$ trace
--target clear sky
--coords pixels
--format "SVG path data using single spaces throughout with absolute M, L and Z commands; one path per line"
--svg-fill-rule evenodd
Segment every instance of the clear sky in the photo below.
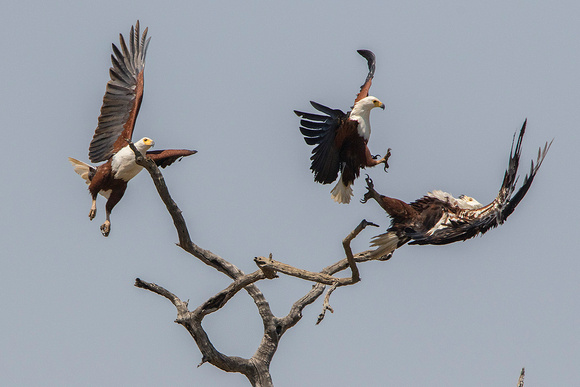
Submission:
M 329 187 L 314 183 L 309 169 L 311 148 L 303 141 L 293 109 L 310 111 L 309 99 L 348 111 L 368 69 L 356 49 L 373 49 L 378 60 L 372 91 L 388 108 L 371 112 L 371 152 L 379 155 L 392 148 L 389 174 L 378 168 L 369 171 L 379 192 L 411 202 L 434 188 L 472 196 L 484 204 L 493 200 L 501 184 L 513 135 L 528 117 L 522 160 L 523 175 L 543 142 L 556 139 L 531 189 L 507 223 L 479 238 L 447 246 L 404 246 L 390 261 L 361 264 L 362 283 L 335 291 L 330 302 L 336 311 L 315 327 L 322 300 L 307 308 L 302 321 L 284 336 L 271 368 L 275 386 L 418 386 L 515 386 L 521 367 L 526 366 L 526 386 L 573 386 L 580 380 L 580 269 L 577 213 L 580 98 L 580 4 L 576 1 L 434 1 L 159 2 L 115 1 L 4 2 L 0 16 L 0 114 L 2 133 L 0 235 L 1 247 L 0 384 L 7 386 L 200 385 L 247 386 L 244 376 L 225 373 L 208 364 L 196 368 L 202 357 L 186 330 L 173 322 L 177 312 L 166 299 L 132 286 L 136 277 L 165 286 L 194 307 L 229 284 L 225 277 L 179 250 L 173 225 L 147 174 L 138 175 L 113 213 L 111 237 L 103 239 L 98 229 L 104 218 L 104 200 L 99 198 L 97 219 L 89 222 L 90 195 L 67 161 L 68 155 L 86 161 L 88 146 L 96 125 L 110 65 L 111 45 L 139 19 L 152 38 L 146 62 L 145 95 L 134 138 L 153 137 L 157 148 L 186 147 L 200 152 L 163 172 L 172 194 L 183 211 L 195 242 L 250 272 L 256 269 L 252 257 L 274 253 L 274 259 L 316 271 L 344 257 L 340 241 L 364 218 L 380 224 L 382 230 L 368 229 L 353 243 L 353 251 L 367 250 L 370 238 L 388 227 L 389 220 L 375 203 L 357 203 L 365 191 L 361 179 L 354 184 L 355 200 L 347 206 L 332 202 Z M 203 321 L 217 349 L 229 355 L 251 356 L 259 343 L 262 327 L 251 299 L 242 292 L 221 311 Z M 292 303 L 310 289 L 311 284 L 285 277 L 259 283 L 276 315 L 285 315 Z

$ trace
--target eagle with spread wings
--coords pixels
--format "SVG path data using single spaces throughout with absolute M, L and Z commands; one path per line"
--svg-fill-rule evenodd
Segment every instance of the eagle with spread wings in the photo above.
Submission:
M 377 107 L 385 110 L 385 105 L 378 98 L 368 95 L 374 75 L 376 64 L 375 55 L 369 49 L 356 51 L 367 60 L 369 73 L 356 98 L 351 111 L 345 113 L 338 109 L 333 109 L 312 101 L 310 102 L 313 107 L 325 115 L 302 112 L 295 110 L 295 114 L 301 118 L 300 129 L 308 145 L 316 145 L 312 152 L 310 169 L 314 172 L 314 181 L 324 184 L 330 184 L 336 180 L 339 172 L 342 172 L 339 180 L 331 192 L 331 197 L 338 203 L 349 203 L 353 194 L 352 185 L 360 173 L 361 168 L 370 167 L 384 163 L 387 170 L 390 149 L 384 157 L 372 156 L 367 145 L 370 137 L 371 130 L 369 116 L 372 109 Z
M 521 187 L 516 191 L 519 164 L 523 138 L 526 128 L 526 121 L 521 128 L 517 141 L 513 141 L 507 170 L 497 197 L 487 205 L 483 205 L 473 198 L 464 195 L 454 198 L 451 194 L 438 190 L 431 191 L 425 196 L 409 204 L 397 199 L 382 195 L 377 192 L 371 179 L 367 176 L 366 181 L 368 190 L 361 202 L 365 203 L 370 199 L 374 199 L 387 213 L 392 219 L 391 224 L 386 233 L 374 237 L 371 244 L 376 248 L 372 254 L 378 257 L 389 257 L 393 251 L 407 243 L 411 245 L 443 245 L 472 238 L 504 223 L 527 193 L 551 145 L 547 143 L 540 149 L 535 164 L 532 160 L 529 173 L 524 179 Z
M 92 204 L 89 214 L 90 221 L 96 217 L 96 201 L 98 193 L 108 199 L 105 206 L 106 219 L 101 228 L 102 235 L 108 236 L 111 228 L 110 215 L 112 210 L 124 195 L 128 182 L 144 168 L 136 164 L 134 153 L 129 146 L 143 97 L 145 58 L 150 39 L 147 35 L 147 27 L 140 37 L 139 20 L 134 27 L 131 27 L 128 45 L 120 34 L 120 49 L 114 44 L 112 45 L 113 53 L 111 57 L 110 80 L 107 84 L 97 128 L 89 147 L 89 160 L 94 163 L 105 162 L 96 167 L 69 157 L 74 169 L 86 182 L 92 198 Z M 155 142 L 146 136 L 133 144 L 141 153 L 163 168 L 182 158 L 196 153 L 196 150 L 174 149 L 149 151 Z

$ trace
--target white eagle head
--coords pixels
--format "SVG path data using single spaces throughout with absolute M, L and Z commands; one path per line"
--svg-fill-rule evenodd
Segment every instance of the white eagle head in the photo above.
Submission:
M 138 141 L 134 143 L 135 147 L 142 153 L 144 153 L 152 147 L 153 147 L 155 143 L 154 142 L 153 140 L 147 137 L 144 137 Z
M 478 209 L 483 207 L 483 205 L 473 198 L 465 195 L 461 195 L 456 199 L 458 207 L 462 209 Z
M 378 107 L 384 110 L 385 108 L 385 104 L 383 103 L 377 98 L 373 96 L 368 96 L 356 102 L 353 108 L 353 113 L 357 114 L 356 113 L 364 111 L 366 112 L 370 112 L 373 108 Z

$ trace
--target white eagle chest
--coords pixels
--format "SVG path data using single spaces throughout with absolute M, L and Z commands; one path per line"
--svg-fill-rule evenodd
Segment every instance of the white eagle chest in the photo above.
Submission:
M 368 114 L 367 113 L 366 118 L 363 113 L 362 115 L 353 117 L 351 115 L 351 119 L 355 119 L 358 123 L 357 128 L 358 135 L 362 137 L 368 142 L 369 138 L 370 140 L 370 135 L 371 131 Z
M 121 179 L 125 181 L 129 181 L 139 173 L 143 168 L 135 163 L 135 155 L 128 145 L 119 151 L 112 157 L 111 164 L 114 179 Z

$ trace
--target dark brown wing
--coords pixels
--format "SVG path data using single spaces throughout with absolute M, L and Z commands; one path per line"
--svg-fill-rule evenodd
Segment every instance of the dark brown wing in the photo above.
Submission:
M 364 83 L 361 87 L 361 89 L 357 96 L 355 100 L 355 104 L 360 100 L 368 96 L 375 70 L 375 57 L 374 53 L 369 50 L 357 50 L 358 53 L 366 59 L 367 59 L 369 71 L 366 79 Z
M 141 39 L 139 39 L 139 22 L 137 21 L 135 28 L 131 27 L 128 48 L 122 35 L 120 35 L 121 51 L 113 44 L 113 55 L 111 55 L 112 66 L 109 71 L 111 80 L 107 84 L 97 128 L 89 147 L 89 159 L 94 163 L 105 161 L 122 148 L 127 145 L 126 139 L 131 139 L 136 120 L 143 96 L 145 58 L 150 39 L 146 39 L 147 29 L 143 32 Z
M 504 223 L 508 216 L 512 213 L 528 191 L 551 145 L 551 142 L 539 150 L 535 166 L 532 160 L 529 174 L 525 177 L 522 186 L 514 193 L 518 178 L 517 174 L 521 152 L 523 136 L 525 132 L 526 122 L 524 122 L 519 134 L 517 142 L 513 141 L 508 166 L 499 193 L 493 202 L 482 208 L 474 210 L 465 210 L 449 213 L 449 217 L 435 228 L 432 233 L 408 235 L 414 240 L 408 244 L 446 244 L 468 239 L 485 232 Z
M 164 168 L 170 165 L 181 158 L 195 154 L 198 151 L 194 150 L 180 149 L 169 149 L 167 150 L 161 150 L 147 151 L 146 157 L 155 162 L 157 166 Z
M 347 114 L 337 109 L 332 109 L 312 101 L 310 102 L 313 107 L 326 115 L 323 115 L 294 111 L 296 115 L 302 118 L 300 122 L 300 130 L 305 138 L 305 142 L 309 145 L 316 145 L 312 152 L 311 161 L 312 159 L 311 169 L 315 175 L 315 181 L 324 184 L 329 184 L 336 180 L 340 167 L 340 158 L 339 149 L 335 144 L 335 138 L 340 127 L 347 119 Z

